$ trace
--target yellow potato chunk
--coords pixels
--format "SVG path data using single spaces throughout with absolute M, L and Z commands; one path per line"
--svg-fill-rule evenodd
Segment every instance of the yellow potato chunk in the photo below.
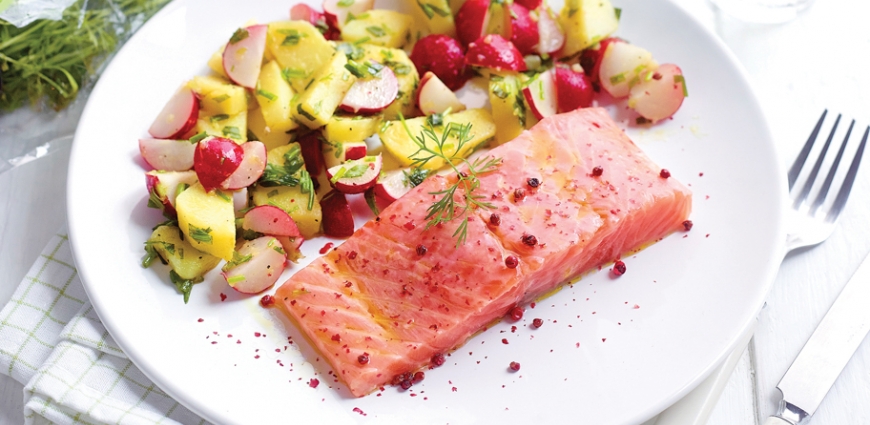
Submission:
M 146 244 L 160 255 L 163 260 L 184 280 L 195 280 L 200 278 L 206 273 L 218 265 L 221 259 L 217 257 L 201 251 L 193 247 L 186 239 L 182 239 L 180 228 L 170 225 L 161 225 L 155 229 Z
M 618 27 L 618 20 L 613 6 L 609 0 L 566 0 L 560 13 L 558 21 L 566 35 L 566 39 L 563 51 L 563 56 L 568 57 L 596 44 L 616 31 Z
M 300 144 L 294 142 L 287 145 L 268 150 L 266 174 L 261 182 L 250 191 L 254 205 L 271 205 L 281 208 L 287 212 L 295 222 L 303 236 L 307 239 L 312 238 L 320 232 L 322 214 L 318 197 L 312 187 L 304 183 L 307 178 L 310 184 L 310 178 L 305 170 Z
M 333 55 L 335 51 L 334 47 L 328 42 L 316 28 L 306 21 L 283 21 L 270 23 L 267 41 L 267 49 L 279 64 L 296 92 L 302 92 L 313 74 L 326 64 Z
M 293 133 L 274 131 L 267 125 L 260 109 L 256 109 L 248 112 L 247 122 L 249 131 L 261 142 L 265 145 L 267 150 L 280 146 L 286 145 L 292 141 L 294 137 Z
M 456 29 L 450 3 L 448 0 L 419 0 L 413 8 L 415 16 L 418 22 L 424 22 L 430 33 L 437 34 L 443 34 L 456 38 Z
M 496 125 L 488 110 L 476 108 L 444 116 L 442 125 L 435 126 L 434 131 L 439 140 L 447 129 L 452 129 L 444 145 L 443 154 L 447 157 L 467 157 L 477 146 L 496 135 Z M 387 150 L 401 163 L 405 166 L 413 165 L 415 155 L 418 150 L 418 146 L 411 137 L 419 137 L 427 123 L 427 117 L 419 117 L 405 120 L 405 126 L 399 121 L 392 121 L 387 125 L 382 126 L 379 132 L 380 139 Z M 429 170 L 437 170 L 446 164 L 442 158 L 434 157 L 420 167 Z M 460 128 L 470 125 L 468 132 L 468 139 L 457 152 Z M 424 142 L 428 148 L 438 151 L 437 143 L 428 137 L 424 137 Z
M 415 20 L 409 15 L 390 10 L 375 9 L 365 13 L 346 23 L 342 29 L 342 38 L 346 41 L 353 43 L 365 43 L 394 48 L 401 48 L 410 41 L 410 30 Z
M 398 98 L 383 111 L 384 119 L 391 120 L 397 119 L 400 114 L 405 117 L 413 117 L 416 112 L 415 99 L 417 87 L 419 83 L 419 75 L 415 66 L 406 53 L 402 50 L 367 44 L 361 45 L 365 59 L 377 61 L 391 68 L 397 78 L 399 85 Z
M 179 194 L 176 199 L 176 205 L 179 227 L 184 234 L 185 240 L 198 250 L 226 260 L 231 260 L 235 244 L 235 217 L 232 198 L 231 194 L 223 192 L 218 189 L 211 192 L 206 192 L 200 183 L 196 183 Z
M 493 75 L 490 80 L 489 87 L 489 97 L 492 108 L 493 119 L 496 124 L 496 141 L 500 144 L 510 141 L 519 135 L 526 127 L 527 117 L 532 114 L 527 109 L 521 92 L 519 79 L 514 75 Z
M 325 126 L 323 131 L 323 135 L 329 142 L 359 142 L 375 134 L 382 119 L 381 115 L 364 116 L 360 115 L 354 116 L 336 114 L 332 116 Z
M 213 76 L 196 76 L 185 84 L 197 95 L 200 101 L 200 110 L 211 116 L 224 114 L 229 115 L 234 115 L 239 113 L 248 109 L 248 102 L 246 93 L 244 88 L 237 86 L 222 78 Z
M 247 118 L 248 114 L 247 110 L 233 115 L 222 114 L 210 115 L 201 110 L 195 128 L 194 133 L 204 132 L 211 136 L 216 136 L 228 138 L 240 143 L 247 141 Z
M 318 128 L 325 125 L 341 103 L 345 95 L 356 80 L 355 76 L 350 73 L 345 67 L 348 59 L 344 53 L 338 52 L 317 72 L 308 88 L 298 98 L 293 108 L 295 119 L 312 129 Z
M 281 70 L 276 61 L 271 61 L 262 66 L 254 94 L 266 123 L 270 130 L 276 132 L 285 132 L 297 128 L 298 124 L 293 118 L 291 111 L 291 101 L 295 93 L 290 84 L 283 78 Z

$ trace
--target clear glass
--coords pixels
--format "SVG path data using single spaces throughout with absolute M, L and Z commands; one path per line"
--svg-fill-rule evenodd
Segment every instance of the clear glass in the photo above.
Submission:
M 789 21 L 795 18 L 799 12 L 808 7 L 812 2 L 812 0 L 709 0 L 715 5 L 724 12 L 742 21 L 754 23 L 781 23 Z

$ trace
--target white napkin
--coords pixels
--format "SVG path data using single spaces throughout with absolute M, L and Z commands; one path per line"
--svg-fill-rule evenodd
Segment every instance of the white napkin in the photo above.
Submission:
M 90 303 L 74 266 L 65 228 L 51 240 L 19 286 L 10 301 L 0 312 L 0 372 L 8 375 L 24 385 L 24 415 L 26 424 L 202 424 L 206 422 L 160 390 L 130 362 L 105 329 Z

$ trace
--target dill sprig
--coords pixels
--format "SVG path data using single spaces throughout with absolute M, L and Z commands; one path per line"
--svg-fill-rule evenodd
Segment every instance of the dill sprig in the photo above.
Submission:
M 11 111 L 28 103 L 34 107 L 40 107 L 42 102 L 57 110 L 62 109 L 74 99 L 82 86 L 89 82 L 91 77 L 97 73 L 106 58 L 114 52 L 121 42 L 169 0 L 79 0 L 63 12 L 62 19 L 57 21 L 41 19 L 19 28 L 0 18 L 0 105 L 0 110 Z
M 479 208 L 492 209 L 494 205 L 484 200 L 485 196 L 473 193 L 481 186 L 479 176 L 494 171 L 501 163 L 501 158 L 487 156 L 471 161 L 460 154 L 473 137 L 471 133 L 472 126 L 471 122 L 463 124 L 450 122 L 445 125 L 443 117 L 451 112 L 447 110 L 442 114 L 435 114 L 428 116 L 420 134 L 413 135 L 401 114 L 400 119 L 406 132 L 417 146 L 418 150 L 410 156 L 412 167 L 424 167 L 431 159 L 440 158 L 456 173 L 457 181 L 443 190 L 429 193 L 441 197 L 427 209 L 427 221 L 426 229 L 459 218 L 463 219 L 452 235 L 457 240 L 456 248 L 466 241 L 469 219 L 468 210 Z M 461 202 L 457 202 L 456 191 L 462 187 Z M 436 127 L 444 127 L 441 136 L 436 131 Z M 463 164 L 468 168 L 464 172 L 459 168 Z

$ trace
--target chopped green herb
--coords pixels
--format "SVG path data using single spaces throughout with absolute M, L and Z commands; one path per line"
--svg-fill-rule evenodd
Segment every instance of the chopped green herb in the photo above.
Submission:
M 227 137 L 239 140 L 243 139 L 240 131 L 238 127 L 232 126 L 226 126 L 222 128 L 222 134 Z
M 179 292 L 183 294 L 184 303 L 187 304 L 189 300 L 191 291 L 194 284 L 201 282 L 203 280 L 201 277 L 197 279 L 184 279 L 179 276 L 174 270 L 170 270 L 170 279 Z
M 229 119 L 229 115 L 225 114 L 219 114 L 211 117 L 210 116 L 210 121 L 212 122 L 216 122 L 223 121 Z
M 425 170 L 421 168 L 411 168 L 411 172 L 403 171 L 405 184 L 410 186 L 415 187 L 422 183 L 429 175 L 429 171 Z
M 416 1 L 418 5 L 429 20 L 433 19 L 436 14 L 442 17 L 446 17 L 451 15 L 451 11 L 440 8 L 428 3 L 423 3 L 419 0 Z
M 292 79 L 302 79 L 308 77 L 304 70 L 298 69 L 289 68 L 285 68 L 281 70 L 282 76 L 288 83 Z
M 305 110 L 302 106 L 302 104 L 297 104 L 297 111 L 298 113 L 306 118 L 311 121 L 317 121 L 317 118 L 310 113 Z
M 621 18 L 622 9 L 620 8 L 614 8 L 614 10 L 615 16 L 617 20 L 620 20 Z
M 252 254 L 242 256 L 239 252 L 234 250 L 232 259 L 225 264 L 222 268 L 222 271 L 228 271 L 236 267 L 249 261 L 253 258 Z
M 688 97 L 687 87 L 686 84 L 685 79 L 683 75 L 674 75 L 673 79 L 675 84 L 682 84 L 683 93 L 684 97 Z
M 239 42 L 249 37 L 249 33 L 246 29 L 242 28 L 238 28 L 233 34 L 229 40 L 230 44 L 234 44 Z
M 223 94 L 221 95 L 213 98 L 211 99 L 217 103 L 221 103 L 229 99 L 231 97 L 230 96 L 226 94 Z
M 352 60 L 357 61 L 361 59 L 366 55 L 364 49 L 353 44 L 344 42 L 336 44 L 336 49 L 346 55 L 348 60 Z
M 371 38 L 366 36 L 353 42 L 354 45 L 358 45 L 366 43 L 370 41 L 371 39 Z
M 626 79 L 625 73 L 621 73 L 610 77 L 610 79 L 609 80 L 611 84 L 615 85 L 625 81 Z
M 354 0 L 340 0 L 337 4 L 338 6 L 343 7 L 348 7 L 354 4 Z
M 236 276 L 228 277 L 227 279 L 227 283 L 231 285 L 233 285 L 240 282 L 247 280 L 246 279 L 244 275 L 234 275 Z
M 189 236 L 196 241 L 203 243 L 209 243 L 209 244 L 213 242 L 213 238 L 210 234 L 212 231 L 211 227 L 203 229 L 196 226 L 192 224 L 189 224 Z
M 375 37 L 382 37 L 386 35 L 386 31 L 382 28 L 377 26 L 370 26 L 366 28 L 366 31 Z
M 273 101 L 277 100 L 277 95 L 275 95 L 275 94 L 258 88 L 256 91 L 256 94 L 269 100 L 269 101 Z
M 209 136 L 208 135 L 205 131 L 198 133 L 191 137 L 189 140 L 190 143 L 193 144 L 199 143 L 202 140 Z
M 302 38 L 308 35 L 304 33 L 301 33 L 294 29 L 284 30 L 280 32 L 285 35 L 285 37 L 281 44 L 283 46 L 297 45 Z
M 215 190 L 215 194 L 222 199 L 227 202 L 232 202 L 232 198 L 222 191 L 220 190 Z

